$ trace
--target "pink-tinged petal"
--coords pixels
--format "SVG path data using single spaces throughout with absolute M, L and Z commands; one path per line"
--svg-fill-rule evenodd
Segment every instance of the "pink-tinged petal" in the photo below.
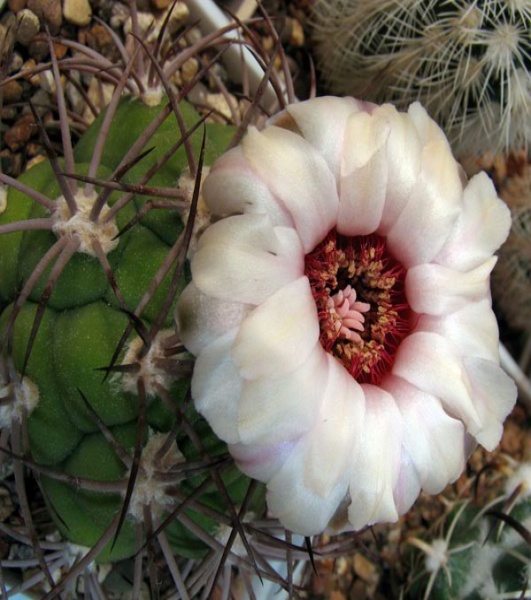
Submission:
M 421 155 L 422 147 L 419 135 L 415 126 L 407 114 L 397 112 L 392 105 L 384 105 L 378 109 L 380 115 L 385 115 L 391 125 L 390 133 L 386 143 L 387 161 L 387 185 L 385 205 L 378 231 L 380 235 L 386 236 L 389 230 L 395 222 L 410 199 L 410 194 L 417 180 L 421 167 Z
M 399 517 L 393 491 L 398 479 L 400 466 L 400 447 L 403 435 L 402 430 L 402 417 L 392 396 L 384 390 L 373 385 L 363 384 L 362 388 L 365 395 L 366 411 L 359 453 L 351 462 L 349 491 L 351 502 L 348 512 L 349 522 L 356 530 L 376 522 L 393 522 Z
M 497 259 L 493 257 L 471 271 L 464 273 L 433 263 L 414 266 L 408 270 L 405 281 L 406 296 L 410 306 L 416 313 L 425 313 L 431 315 L 447 315 L 462 309 L 471 302 L 477 302 L 490 297 L 489 277 Z
M 197 355 L 203 348 L 228 331 L 237 327 L 249 312 L 253 309 L 253 305 L 230 302 L 202 294 L 192 281 L 181 294 L 176 309 L 176 320 L 179 336 L 186 347 L 192 354 Z
M 273 227 L 267 215 L 250 214 L 230 217 L 211 225 L 200 238 L 191 266 L 193 280 L 202 293 L 224 300 L 252 304 L 259 304 L 287 284 L 299 278 L 304 271 L 304 255 L 298 236 L 293 229 L 281 227 Z
M 479 358 L 464 358 L 463 362 L 472 390 L 472 395 L 476 409 L 480 416 L 482 427 L 480 431 L 474 434 L 478 442 L 489 451 L 493 450 L 500 441 L 503 430 L 502 424 L 514 406 L 517 396 L 517 391 L 514 381 L 503 371 L 499 365 L 491 361 Z
M 499 362 L 499 336 L 497 320 L 492 310 L 490 298 L 486 298 L 478 302 L 471 302 L 458 311 L 442 317 L 421 315 L 414 330 L 436 333 L 445 338 L 460 357 L 466 356 L 477 357 Z
M 267 501 L 272 514 L 281 520 L 283 524 L 300 535 L 313 535 L 324 530 L 346 497 L 348 482 L 349 464 L 358 451 L 357 445 L 364 429 L 365 400 L 361 388 L 347 373 L 336 360 L 328 356 L 330 363 L 330 378 L 319 418 L 314 428 L 301 438 L 279 471 L 269 482 L 267 488 Z
M 465 429 L 462 422 L 447 415 L 438 399 L 420 390 L 399 377 L 389 376 L 381 385 L 392 394 L 402 415 L 403 429 L 402 447 L 410 458 L 414 471 L 410 472 L 414 480 L 417 474 L 423 490 L 430 494 L 438 494 L 447 484 L 456 480 L 464 469 L 465 463 Z
M 448 342 L 439 334 L 424 332 L 415 332 L 403 340 L 397 352 L 392 372 L 426 393 L 439 398 L 447 414 L 455 418 L 461 419 L 469 431 L 474 436 L 482 430 L 482 423 L 473 401 L 471 389 L 460 358 L 453 352 Z
M 430 262 L 439 252 L 448 238 L 457 219 L 462 206 L 462 185 L 457 164 L 449 151 L 446 141 L 434 141 L 423 147 L 420 159 L 420 170 L 415 184 L 410 193 L 409 200 L 387 233 L 387 242 L 392 253 L 406 268 L 419 264 Z
M 272 224 L 281 226 L 294 227 L 293 220 L 288 212 L 272 194 L 265 183 L 253 170 L 244 156 L 242 146 L 237 146 L 218 159 L 203 184 L 203 195 L 210 212 L 216 217 L 225 217 L 237 214 L 252 213 L 268 214 Z
M 441 264 L 459 271 L 467 271 L 478 266 L 489 258 L 501 245 L 507 238 L 511 224 L 511 217 L 509 209 L 497 196 L 493 183 L 485 173 L 479 173 L 471 179 L 464 191 L 463 200 L 463 209 L 449 238 L 435 260 Z
M 204 416 L 217 436 L 227 443 L 236 443 L 240 441 L 237 425 L 238 400 L 242 390 L 242 380 L 231 358 L 230 352 L 236 333 L 236 329 L 225 334 L 203 349 L 196 360 L 192 379 L 191 391 L 197 411 Z
M 398 469 L 398 477 L 394 487 L 393 494 L 395 504 L 398 515 L 402 515 L 408 511 L 417 499 L 421 489 L 420 477 L 413 461 L 403 445 L 400 451 L 400 461 Z
M 243 444 L 237 444 L 229 445 L 229 450 L 238 467 L 245 475 L 263 482 L 268 482 L 280 469 L 291 453 L 299 438 L 295 439 L 280 443 L 274 444 L 255 444 L 251 445 Z
M 247 379 L 255 379 L 264 377 L 277 378 L 292 372 L 306 361 L 316 344 L 319 337 L 319 326 L 316 307 L 312 295 L 308 279 L 302 277 L 283 287 L 254 310 L 242 323 L 232 350 L 233 359 L 238 366 L 243 377 Z
M 390 131 L 390 123 L 375 110 L 372 115 L 362 112 L 356 113 L 348 120 L 345 132 L 345 142 L 343 148 L 343 159 L 341 167 L 339 212 L 337 219 L 337 229 L 339 233 L 349 236 L 370 234 L 377 230 L 380 223 L 385 202 L 387 185 L 387 159 L 386 144 Z
M 304 459 L 297 447 L 287 459 L 280 470 L 270 481 L 267 487 L 266 501 L 271 514 L 280 520 L 284 527 L 299 535 L 309 536 L 316 535 L 323 532 L 334 517 L 345 497 L 347 490 L 347 481 L 342 481 L 331 490 L 324 497 L 308 489 L 298 475 Z
M 366 104 L 351 97 L 340 98 L 329 96 L 325 96 L 287 106 L 286 111 L 295 122 L 297 128 L 305 139 L 321 153 L 334 176 L 338 179 L 341 165 L 346 123 L 349 117 L 354 113 L 366 110 Z M 277 119 L 282 119 L 283 112 L 277 117 L 273 117 L 271 123 L 275 125 Z
M 300 237 L 305 253 L 313 249 L 335 225 L 339 203 L 335 178 L 323 157 L 311 144 L 295 133 L 276 127 L 270 127 L 261 132 L 251 127 L 242 143 L 244 155 L 255 171 L 290 214 Z
M 304 479 L 307 486 L 322 496 L 341 481 L 352 459 L 359 451 L 359 439 L 363 433 L 366 403 L 362 388 L 335 358 L 327 353 L 329 379 L 321 406 L 320 416 L 313 430 L 308 436 Z
M 297 368 L 286 375 L 272 379 L 266 378 L 245 381 L 239 404 L 238 417 L 238 429 L 241 441 L 245 444 L 275 444 L 298 437 L 312 428 L 317 418 L 328 381 L 329 362 L 327 355 L 318 342 L 305 361 Z

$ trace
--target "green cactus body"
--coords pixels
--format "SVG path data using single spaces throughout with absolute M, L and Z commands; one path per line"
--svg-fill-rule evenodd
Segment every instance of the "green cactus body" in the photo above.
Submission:
M 423 549 L 424 574 L 419 577 L 414 568 L 410 576 L 414 582 L 407 597 L 440 600 L 495 600 L 505 598 L 524 598 L 529 594 L 529 572 L 531 565 L 531 545 L 515 530 L 509 526 L 484 515 L 478 507 L 463 505 L 450 513 L 447 521 L 451 523 L 445 538 L 425 540 L 414 544 Z M 510 517 L 528 529 L 531 516 L 531 498 L 527 496 L 520 499 L 510 513 Z
M 168 470 L 174 469 L 171 458 L 186 463 L 224 455 L 226 450 L 185 399 L 189 381 L 170 376 L 157 382 L 166 391 L 166 399 L 146 386 L 145 426 L 139 431 L 140 402 L 133 384 L 127 388 L 120 373 L 107 375 L 101 369 L 111 365 L 120 338 L 130 324 L 126 311 L 134 311 L 184 227 L 176 210 L 151 210 L 115 241 L 105 255 L 122 298 L 118 297 L 98 257 L 86 252 L 74 252 L 53 287 L 48 302 L 43 302 L 47 279 L 55 266 L 48 264 L 21 306 L 12 326 L 12 313 L 19 292 L 26 285 L 43 256 L 57 243 L 58 235 L 51 229 L 23 229 L 0 235 L 0 329 L 4 350 L 18 370 L 38 387 L 39 404 L 27 419 L 29 446 L 26 451 L 33 461 L 71 478 L 42 475 L 40 481 L 54 521 L 68 540 L 87 547 L 95 544 L 122 508 L 129 470 L 108 437 L 131 457 L 140 434 L 144 450 L 158 432 L 175 431 L 176 446 L 170 447 L 162 459 L 170 462 Z M 122 99 L 115 111 L 96 177 L 107 181 L 127 152 L 161 109 L 151 108 L 134 99 Z M 170 114 L 145 146 L 153 149 L 121 178 L 124 183 L 136 183 L 181 137 L 175 116 Z M 208 468 L 189 474 L 173 475 L 171 486 L 161 481 L 161 489 L 177 488 L 184 498 L 200 485 L 205 487 L 199 501 L 214 512 L 227 513 L 226 503 L 213 483 L 207 486 Z M 50 210 L 17 189 L 9 189 L 6 209 L 0 216 L 0 226 L 50 217 Z M 62 191 L 48 160 L 27 171 L 19 181 L 57 203 Z M 208 548 L 176 517 L 164 531 L 174 550 L 183 556 L 199 556 Z M 136 553 L 135 518 L 128 516 L 112 549 L 110 541 L 98 556 L 98 561 L 119 560 Z M 150 178 L 149 187 L 174 188 L 188 163 L 185 149 L 181 148 Z M 87 174 L 104 116 L 100 116 L 75 146 L 76 174 Z M 226 148 L 234 131 L 229 126 L 208 124 L 204 164 L 209 164 Z M 172 270 L 168 270 L 139 317 L 147 328 L 158 318 L 169 291 Z M 242 503 L 249 483 L 233 466 L 219 471 L 233 503 Z M 138 195 L 115 214 L 116 233 L 129 223 L 149 199 Z M 218 523 L 211 517 L 189 507 L 184 514 L 205 530 L 213 532 Z M 204 449 L 200 451 L 176 423 L 181 412 L 199 436 Z M 191 106 L 179 103 L 188 129 L 199 120 Z M 163 492 L 158 523 L 180 503 L 177 499 L 166 504 Z M 202 130 L 190 137 L 195 156 L 200 153 Z M 159 335 L 172 335 L 171 311 L 169 311 Z M 121 197 L 117 190 L 108 197 L 106 210 Z M 86 401 L 104 424 L 105 431 L 86 405 Z M 133 330 L 126 343 L 131 343 L 137 335 Z M 40 318 L 36 336 L 31 332 Z M 127 345 L 116 362 L 122 362 Z M 178 288 L 186 284 L 184 274 Z M 88 486 L 83 480 L 96 483 Z

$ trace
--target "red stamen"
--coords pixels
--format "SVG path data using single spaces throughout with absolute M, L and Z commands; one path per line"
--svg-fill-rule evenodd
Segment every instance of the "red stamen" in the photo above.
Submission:
M 398 346 L 411 329 L 412 314 L 405 295 L 404 284 L 406 269 L 390 254 L 384 237 L 376 235 L 348 237 L 339 235 L 334 228 L 314 250 L 305 257 L 305 273 L 309 279 L 318 314 L 321 332 L 320 339 L 323 348 L 338 359 L 357 381 L 378 384 L 386 373 L 391 369 Z

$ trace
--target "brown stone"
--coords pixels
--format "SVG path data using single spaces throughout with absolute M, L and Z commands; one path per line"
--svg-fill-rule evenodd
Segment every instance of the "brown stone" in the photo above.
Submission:
M 41 27 L 45 24 L 47 24 L 52 35 L 58 35 L 63 19 L 61 0 L 27 0 L 27 8 L 33 11 L 38 17 L 41 22 Z
M 0 160 L 2 167 L 2 172 L 11 177 L 17 178 L 21 174 L 22 170 L 22 155 L 19 153 L 12 153 L 9 149 L 5 148 L 0 151 Z
M 25 0 L 8 0 L 8 6 L 10 10 L 16 14 L 21 10 L 25 8 L 26 8 L 27 1 Z
M 54 41 L 52 44 L 54 51 L 54 53 L 57 59 L 60 60 L 65 57 L 66 54 L 69 48 L 65 45 Z
M 20 150 L 38 131 L 33 115 L 29 114 L 20 118 L 11 128 L 7 130 L 4 136 L 4 141 L 7 147 L 13 152 Z
M 29 9 L 25 8 L 18 12 L 17 17 L 16 40 L 19 43 L 25 46 L 27 45 L 32 41 L 39 31 L 40 27 L 40 23 L 39 19 L 35 13 Z
M 2 106 L 0 113 L 0 121 L 5 125 L 6 122 L 14 121 L 18 114 L 18 109 L 13 106 Z
M 22 95 L 23 89 L 21 83 L 15 80 L 12 80 L 1 86 L 0 87 L 0 94 L 2 97 L 4 103 L 9 104 L 19 101 Z
M 120 53 L 110 33 L 107 28 L 100 24 L 96 24 L 85 31 L 80 31 L 79 42 L 84 43 L 90 48 L 97 51 L 103 56 L 112 62 L 116 62 L 120 60 Z
M 152 7 L 156 10 L 162 10 L 166 9 L 169 5 L 170 4 L 170 0 L 150 0 L 150 3 Z
M 33 58 L 39 63 L 49 56 L 49 45 L 48 41 L 42 33 L 37 35 L 34 39 L 28 46 L 28 51 L 31 57 Z

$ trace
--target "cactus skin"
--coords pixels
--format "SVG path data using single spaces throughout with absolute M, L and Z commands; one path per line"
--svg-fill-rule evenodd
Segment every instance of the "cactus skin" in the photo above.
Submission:
M 422 551 L 414 551 L 413 564 L 424 563 L 420 574 L 414 567 L 410 574 L 411 585 L 405 597 L 413 599 L 454 600 L 501 600 L 505 598 L 525 598 L 530 593 L 529 574 L 531 563 L 531 536 L 528 531 L 531 520 L 531 496 L 522 496 L 510 512 L 510 518 L 527 529 L 527 539 L 516 530 L 489 517 L 487 512 L 465 502 L 450 512 L 447 518 L 448 531 L 444 538 L 411 540 L 412 544 Z
M 350 95 L 379 103 L 389 101 L 405 108 L 414 100 L 420 100 L 430 114 L 443 128 L 451 140 L 457 155 L 478 154 L 487 151 L 495 152 L 528 149 L 531 140 L 531 9 L 528 1 L 508 0 L 379 0 L 372 2 L 361 0 L 316 0 L 314 7 L 314 38 L 320 69 L 325 82 L 333 93 Z
M 60 476 L 41 475 L 40 482 L 51 514 L 64 537 L 77 544 L 93 547 L 122 508 L 130 471 L 106 437 L 112 436 L 132 458 L 140 436 L 145 446 L 151 432 L 163 432 L 174 438 L 186 464 L 225 456 L 226 450 L 186 400 L 189 378 L 170 380 L 165 398 L 147 391 L 144 410 L 137 394 L 121 389 L 119 373 L 105 377 L 101 369 L 111 365 L 119 340 L 130 323 L 123 306 L 132 313 L 184 228 L 177 210 L 150 210 L 118 239 L 118 244 L 106 257 L 123 300 L 117 296 L 99 259 L 85 253 L 75 252 L 54 285 L 47 303 L 43 298 L 51 265 L 47 266 L 18 312 L 11 332 L 11 316 L 17 297 L 43 256 L 58 240 L 51 230 L 24 230 L 0 234 L 0 336 L 7 359 L 39 388 L 39 406 L 25 419 L 29 442 L 24 455 Z M 135 141 L 159 113 L 160 108 L 148 107 L 135 99 L 122 99 L 115 112 L 96 176 L 105 182 Z M 209 465 L 172 479 L 180 495 L 161 508 L 151 507 L 158 523 L 200 485 L 204 485 L 201 504 L 224 515 L 228 505 L 212 481 L 208 486 Z M 124 183 L 136 182 L 178 141 L 179 127 L 172 113 L 159 127 L 146 146 L 154 149 L 121 178 Z M 0 216 L 0 228 L 16 222 L 48 217 L 51 211 L 17 189 L 8 190 L 7 207 Z M 208 548 L 176 517 L 165 529 L 168 542 L 179 555 L 193 557 L 204 555 Z M 50 161 L 44 161 L 21 176 L 19 182 L 54 200 L 62 194 Z M 117 539 L 98 554 L 98 561 L 118 560 L 133 555 L 139 548 L 135 534 L 136 520 L 128 515 Z M 185 149 L 181 148 L 158 170 L 149 182 L 150 187 L 173 188 L 188 164 Z M 81 138 L 74 151 L 76 174 L 87 174 L 103 121 L 102 114 Z M 234 132 L 232 127 L 208 124 L 204 164 L 209 164 L 226 148 Z M 157 319 L 170 292 L 171 268 L 139 317 L 147 329 Z M 219 470 L 232 502 L 242 504 L 250 481 L 231 466 Z M 150 199 L 137 196 L 117 213 L 116 226 L 120 231 Z M 211 534 L 219 525 L 213 517 L 188 508 L 185 515 Z M 183 101 L 179 105 L 188 129 L 197 123 L 198 115 Z M 204 447 L 198 450 L 183 427 L 176 426 L 176 419 L 191 425 Z M 195 156 L 200 155 L 201 131 L 190 137 Z M 42 318 L 33 341 L 31 332 L 42 308 Z M 174 324 L 167 316 L 161 327 L 171 331 Z M 120 192 L 110 194 L 108 207 L 118 200 Z M 178 356 L 177 363 L 187 364 L 190 358 Z M 178 289 L 184 288 L 186 276 L 182 274 Z M 90 406 L 104 425 L 99 424 L 86 403 Z M 262 504 L 258 493 L 256 509 Z M 26 350 L 32 348 L 27 361 Z

